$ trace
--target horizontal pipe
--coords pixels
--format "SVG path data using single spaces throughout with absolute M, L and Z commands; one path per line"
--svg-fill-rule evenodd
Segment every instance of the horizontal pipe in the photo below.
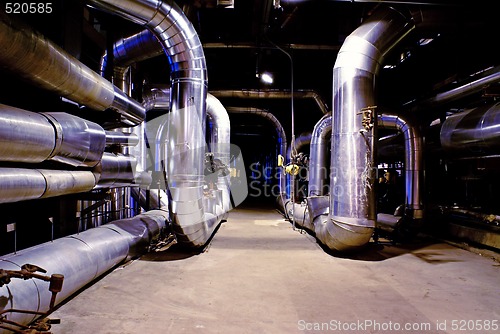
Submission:
M 0 198 L 0 203 L 8 203 L 34 199 L 44 198 L 77 193 L 86 192 L 92 190 L 96 184 L 96 180 L 92 171 L 71 171 L 57 170 L 37 169 L 15 168 L 0 168 L 0 188 L 2 191 Z
M 106 146 L 116 145 L 125 146 L 136 146 L 139 142 L 139 137 L 134 133 L 126 133 L 115 131 L 106 131 L 105 136 L 106 134 Z
M 38 163 L 47 160 L 53 160 L 74 166 L 93 167 L 99 162 L 104 151 L 105 145 L 105 131 L 97 124 L 66 113 L 44 113 L 40 114 L 0 104 L 0 145 L 0 161 Z
M 14 16 L 5 14 L 2 10 L 0 14 L 0 44 L 3 48 L 0 54 L 0 67 L 13 72 L 30 82 L 73 101 L 99 111 L 110 109 L 120 114 L 124 125 L 130 126 L 137 125 L 145 119 L 145 110 L 138 102 L 130 98 L 122 91 L 58 46 L 27 26 L 14 20 Z
M 56 296 L 55 305 L 57 306 L 82 288 L 127 259 L 135 257 L 145 252 L 152 241 L 165 229 L 168 213 L 158 210 L 154 210 L 134 217 L 113 222 L 83 232 L 58 239 L 0 257 L 0 268 L 6 270 L 20 270 L 21 266 L 28 263 L 36 265 L 46 270 L 48 275 L 55 274 L 62 274 L 64 278 L 62 289 Z M 13 278 L 9 284 L 0 287 L 0 300 L 6 301 L 0 305 L 0 311 L 12 309 L 24 309 L 39 312 L 48 312 L 52 294 L 49 290 L 49 283 L 41 280 L 35 279 L 22 280 Z M 11 320 L 26 325 L 36 319 L 38 315 L 12 312 L 4 313 Z
M 289 99 L 292 95 L 290 91 L 278 90 L 211 90 L 210 93 L 219 99 L 228 98 L 251 99 Z M 293 92 L 294 99 L 311 99 L 315 102 L 319 109 L 323 114 L 327 114 L 329 112 L 328 107 L 326 103 L 320 95 L 316 92 L 312 90 L 298 90 Z
M 457 113 L 450 116 L 443 122 L 440 133 L 440 139 L 442 147 L 448 155 L 455 157 L 460 157 L 483 156 L 497 154 L 500 152 L 500 135 L 498 129 L 498 124 L 500 124 L 500 103 L 495 103 Z
M 151 176 L 146 172 L 141 172 L 136 169 L 137 162 L 135 157 L 127 155 L 111 153 L 105 153 L 100 162 L 93 170 L 94 173 L 97 180 L 97 188 L 101 188 L 129 186 L 138 185 L 136 186 L 146 187 L 151 184 Z

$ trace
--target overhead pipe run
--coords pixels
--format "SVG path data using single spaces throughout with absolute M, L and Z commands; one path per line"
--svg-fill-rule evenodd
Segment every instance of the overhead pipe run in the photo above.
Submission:
M 14 21 L 12 15 L 8 15 L 2 12 L 0 16 L 0 44 L 3 48 L 0 54 L 0 66 L 19 75 L 30 82 L 80 104 L 99 111 L 110 109 L 116 111 L 121 117 L 121 123 L 116 126 L 136 126 L 145 119 L 145 110 L 139 103 L 128 97 L 125 93 L 105 79 L 100 76 L 61 48 L 24 24 Z
M 290 99 L 293 93 L 289 91 L 275 90 L 214 90 L 209 92 L 219 99 L 227 98 L 250 99 Z M 320 95 L 316 92 L 311 90 L 298 90 L 293 92 L 294 99 L 311 99 L 315 102 L 319 109 L 323 114 L 327 114 L 329 111 L 327 105 Z
M 168 213 L 160 210 L 154 210 L 134 217 L 117 221 L 26 249 L 0 257 L 0 268 L 6 270 L 19 270 L 24 264 L 32 264 L 42 268 L 51 274 L 60 274 L 64 276 L 64 280 L 61 291 L 57 294 L 54 305 L 58 305 L 82 288 L 122 262 L 140 255 L 147 251 L 152 243 L 163 233 L 167 226 Z M 44 313 L 50 311 L 51 294 L 48 282 L 35 279 L 22 280 L 13 278 L 9 283 L 0 287 L 0 299 L 6 301 L 0 305 L 0 311 L 7 311 L 13 309 L 34 311 Z M 39 315 L 15 312 L 5 312 L 4 316 L 11 321 L 26 325 L 35 320 Z

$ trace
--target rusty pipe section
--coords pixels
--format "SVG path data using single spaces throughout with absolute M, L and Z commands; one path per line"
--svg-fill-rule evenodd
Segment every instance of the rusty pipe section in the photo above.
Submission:
M 129 97 L 115 86 L 52 42 L 22 23 L 14 21 L 13 17 L 1 12 L 0 17 L 0 44 L 2 48 L 0 55 L 0 67 L 13 72 L 30 82 L 80 104 L 99 111 L 111 109 L 120 114 L 123 124 L 129 126 L 133 126 L 142 122 L 145 117 L 145 110 L 139 103 Z
M 106 135 L 104 129 L 97 124 L 66 113 L 36 113 L 0 104 L 0 161 L 35 163 L 51 160 L 60 162 L 77 167 L 93 167 L 98 164 L 104 152 L 106 141 Z
M 319 240 L 333 250 L 346 251 L 360 248 L 369 242 L 375 225 L 376 215 L 374 187 L 374 143 L 376 124 L 376 118 L 373 108 L 376 104 L 375 93 L 375 80 L 385 56 L 414 28 L 414 23 L 409 17 L 391 7 L 379 7 L 375 12 L 347 37 L 338 54 L 333 71 L 333 97 L 331 155 L 330 206 L 328 222 L 315 224 L 314 229 Z
M 61 291 L 57 295 L 55 302 L 56 306 L 85 286 L 122 262 L 146 252 L 149 245 L 165 228 L 168 217 L 167 211 L 153 210 L 131 218 L 120 220 L 75 234 L 0 257 L 0 268 L 7 270 L 19 270 L 21 266 L 27 263 L 34 264 L 46 270 L 51 274 L 64 274 L 64 283 Z M 23 280 L 14 279 L 8 284 L 0 287 L 0 299 L 7 302 L 0 304 L 0 311 L 11 309 L 24 309 L 45 312 L 49 311 L 49 307 L 52 296 L 48 282 L 34 279 Z M 36 315 L 11 312 L 6 312 L 8 319 L 26 325 L 36 319 Z
M 205 155 L 205 136 L 207 81 L 207 69 L 202 46 L 196 31 L 175 1 L 149 0 L 140 1 L 126 0 L 89 0 L 88 2 L 98 7 L 146 27 L 154 34 L 161 44 L 169 60 L 171 72 L 171 100 L 168 129 L 168 145 L 167 150 L 169 161 L 166 167 L 172 200 L 172 212 L 174 219 L 174 226 L 180 242 L 195 247 L 201 247 L 206 243 L 219 223 L 211 217 L 205 216 L 203 204 L 204 165 Z
M 381 128 L 394 129 L 402 133 L 404 137 L 405 159 L 404 158 L 405 168 L 405 192 L 406 196 L 405 201 L 405 214 L 411 218 L 415 219 L 419 219 L 423 218 L 422 192 L 423 182 L 423 139 L 417 127 L 413 126 L 401 116 L 396 115 L 380 114 L 378 118 L 377 126 Z

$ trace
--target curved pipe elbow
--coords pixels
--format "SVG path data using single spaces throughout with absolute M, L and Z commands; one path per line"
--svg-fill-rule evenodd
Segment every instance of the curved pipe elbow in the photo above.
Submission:
M 341 221 L 333 218 L 329 218 L 325 215 L 317 217 L 314 223 L 314 230 L 317 238 L 326 246 L 331 250 L 341 252 L 356 251 L 366 246 L 370 240 L 375 227 L 372 221 L 353 222 L 355 221 L 347 222 L 345 218 Z

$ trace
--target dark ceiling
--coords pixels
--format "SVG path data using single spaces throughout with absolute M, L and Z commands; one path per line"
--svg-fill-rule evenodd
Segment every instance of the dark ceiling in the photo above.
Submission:
M 204 47 L 208 68 L 209 90 L 292 90 L 314 90 L 331 108 L 332 72 L 338 51 L 344 40 L 378 6 L 394 6 L 416 19 L 416 29 L 389 55 L 377 81 L 378 103 L 392 109 L 400 109 L 406 102 L 426 97 L 468 80 L 472 74 L 497 65 L 500 54 L 498 50 L 499 30 L 495 1 L 385 1 L 253 0 L 235 0 L 232 8 L 219 5 L 217 0 L 183 0 L 178 2 L 197 30 Z M 60 0 L 54 2 L 54 13 L 51 17 L 20 15 L 21 19 L 32 25 L 92 68 L 98 71 L 100 58 L 107 47 L 120 38 L 129 36 L 143 29 L 118 17 L 87 7 L 85 1 L 70 1 Z M 169 66 L 164 56 L 136 64 L 136 82 L 134 96 L 139 99 L 141 83 L 161 84 L 169 82 Z M 264 108 L 276 113 L 289 132 L 290 100 L 226 100 L 222 103 L 231 106 L 247 106 Z M 298 121 L 296 132 L 310 131 L 321 114 L 314 101 L 297 99 L 294 103 Z M 271 85 L 262 84 L 256 75 L 266 70 L 274 75 L 275 82 Z M 2 95 L 4 104 L 18 94 L 7 89 Z M 29 88 L 35 96 L 50 99 L 34 88 Z M 6 73 L 8 80 L 17 81 Z M 491 92 L 497 91 L 496 87 L 490 87 Z M 41 109 L 40 104 L 30 109 Z

